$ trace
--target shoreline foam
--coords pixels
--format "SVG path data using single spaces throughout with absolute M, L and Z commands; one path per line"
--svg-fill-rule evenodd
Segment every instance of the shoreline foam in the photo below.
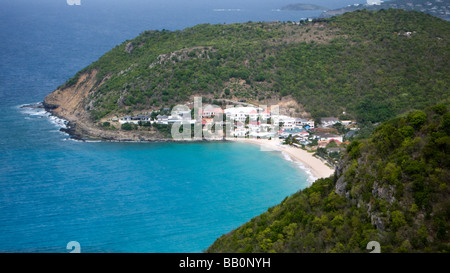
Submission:
M 37 118 L 43 118 L 50 122 L 54 127 L 58 129 L 58 132 L 62 132 L 70 137 L 70 134 L 64 131 L 68 129 L 69 121 L 52 114 L 51 112 L 44 108 L 42 102 L 28 104 L 24 104 L 17 106 L 21 114 L 25 115 L 25 119 L 31 120 Z

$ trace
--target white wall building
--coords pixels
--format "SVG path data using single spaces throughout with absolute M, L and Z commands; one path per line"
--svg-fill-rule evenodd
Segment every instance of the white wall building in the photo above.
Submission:
M 325 141 L 330 142 L 328 141 L 335 140 L 341 142 L 343 142 L 343 136 L 339 135 L 332 134 L 326 133 L 315 133 L 317 134 L 313 135 L 313 138 L 318 139 L 320 141 Z
M 219 107 L 215 107 L 211 105 L 209 105 L 204 108 L 204 109 L 199 111 L 199 116 L 203 118 L 208 117 L 206 118 L 212 117 L 217 115 L 222 114 L 224 113 L 223 109 Z
M 315 128 L 315 124 L 314 120 L 298 119 L 297 118 L 297 123 L 303 127 L 309 126 L 310 128 L 311 129 Z
M 231 136 L 241 137 L 245 137 L 249 132 L 249 129 L 241 127 L 238 127 L 231 131 Z
M 257 108 L 251 107 L 236 107 L 232 108 L 228 108 L 224 110 L 224 112 L 229 120 L 234 121 L 236 121 L 245 122 L 248 116 L 250 120 L 257 120 L 258 116 L 258 112 Z
M 340 122 L 338 118 L 332 117 L 328 117 L 324 118 L 321 118 L 321 123 L 323 127 L 328 127 L 332 126 L 337 123 Z
M 308 120 L 300 118 L 295 118 L 283 115 L 280 115 L 279 118 L 279 122 L 282 122 L 283 124 L 283 129 L 290 129 L 298 127 L 300 128 L 308 126 L 312 129 L 314 128 L 314 121 L 312 120 Z
M 119 123 L 121 124 L 128 123 L 138 124 L 140 122 L 151 122 L 151 117 L 146 115 L 139 115 L 137 116 L 126 116 L 119 119 Z
M 289 129 L 293 128 L 297 126 L 296 120 L 295 118 L 283 115 L 279 115 L 278 118 L 279 118 L 279 122 L 283 124 L 283 129 Z

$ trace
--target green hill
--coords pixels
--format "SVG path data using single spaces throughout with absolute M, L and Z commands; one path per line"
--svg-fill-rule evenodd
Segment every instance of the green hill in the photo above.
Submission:
M 450 19 L 450 9 L 449 2 L 444 0 L 390 0 L 386 1 L 381 1 L 380 5 L 372 5 L 362 4 L 350 5 L 346 7 L 341 8 L 332 10 L 328 10 L 322 13 L 319 17 L 324 18 L 334 16 L 348 12 L 352 12 L 356 10 L 366 9 L 371 11 L 375 11 L 383 9 L 400 9 L 410 11 L 415 11 L 422 12 L 444 19 Z
M 450 246 L 450 120 L 450 113 L 446 105 L 438 105 L 422 111 L 415 111 L 403 117 L 396 118 L 379 126 L 369 139 L 354 142 L 347 148 L 347 152 L 333 177 L 316 181 L 312 186 L 285 199 L 281 204 L 271 208 L 265 213 L 218 239 L 207 251 L 212 252 L 363 252 L 369 252 L 366 248 L 369 241 L 379 241 L 382 252 L 450 252 Z
M 105 117 L 120 116 L 137 111 L 159 109 L 190 101 L 194 95 L 200 95 L 210 102 L 220 99 L 246 99 L 254 103 L 267 104 L 275 103 L 281 98 L 290 96 L 315 118 L 340 114 L 344 111 L 364 124 L 383 121 L 412 109 L 424 109 L 427 105 L 449 101 L 450 66 L 449 53 L 450 23 L 422 13 L 397 10 L 386 10 L 371 12 L 363 10 L 331 18 L 297 23 L 283 22 L 218 25 L 203 24 L 180 31 L 146 31 L 133 40 L 127 41 L 111 50 L 94 63 L 81 71 L 52 94 L 46 101 L 52 107 L 62 106 L 60 100 L 54 98 L 67 92 L 78 92 L 88 88 L 76 111 L 78 116 L 85 117 L 94 123 Z M 95 77 L 95 81 L 87 87 L 82 84 L 86 75 Z

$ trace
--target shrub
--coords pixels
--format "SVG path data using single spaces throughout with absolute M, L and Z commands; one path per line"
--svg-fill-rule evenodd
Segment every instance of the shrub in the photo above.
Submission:
M 417 130 L 419 130 L 425 123 L 427 119 L 427 118 L 426 114 L 422 111 L 417 111 L 410 114 L 409 114 L 407 119 L 410 124 Z
M 130 131 L 134 129 L 134 128 L 133 124 L 129 123 L 125 123 L 121 125 L 121 129 L 123 130 Z
M 405 126 L 399 129 L 399 130 L 402 135 L 406 138 L 411 137 L 414 135 L 414 128 L 410 126 Z
M 394 230 L 396 230 L 405 225 L 406 225 L 406 221 L 402 212 L 398 211 L 393 211 L 391 215 L 391 223 Z

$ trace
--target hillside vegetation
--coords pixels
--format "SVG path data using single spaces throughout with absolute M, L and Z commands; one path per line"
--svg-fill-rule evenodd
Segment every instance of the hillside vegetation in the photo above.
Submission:
M 378 241 L 381 245 L 381 252 L 450 252 L 449 232 L 450 228 L 450 114 L 446 105 L 437 105 L 422 111 L 415 111 L 403 117 L 393 119 L 379 126 L 369 139 L 354 142 L 347 148 L 347 152 L 333 177 L 316 181 L 312 186 L 285 199 L 281 204 L 271 208 L 265 213 L 218 239 L 207 251 L 212 252 L 367 252 L 366 247 L 369 241 Z
M 257 103 L 273 103 L 286 96 L 292 96 L 315 118 L 340 114 L 344 111 L 361 122 L 370 123 L 383 121 L 412 109 L 424 109 L 427 105 L 449 101 L 450 66 L 449 53 L 450 23 L 422 13 L 397 10 L 386 10 L 371 12 L 363 10 L 327 19 L 296 23 L 284 22 L 219 25 L 204 24 L 180 31 L 146 31 L 136 38 L 125 42 L 104 55 L 96 62 L 84 69 L 58 89 L 62 90 L 75 85 L 81 75 L 97 69 L 97 86 L 90 91 L 84 107 L 94 122 L 106 116 L 121 115 L 141 110 L 158 109 L 190 101 L 193 95 L 200 95 L 211 101 L 218 99 L 245 99 Z
M 334 16 L 348 12 L 353 12 L 351 11 L 366 9 L 371 11 L 375 11 L 383 9 L 391 9 L 389 8 L 400 9 L 410 11 L 418 11 L 422 12 L 444 19 L 450 19 L 450 13 L 449 15 L 450 8 L 448 0 L 390 0 L 388 1 L 381 1 L 381 5 L 366 5 L 368 4 L 351 5 L 341 8 L 326 11 L 322 13 L 319 17 L 329 17 Z

